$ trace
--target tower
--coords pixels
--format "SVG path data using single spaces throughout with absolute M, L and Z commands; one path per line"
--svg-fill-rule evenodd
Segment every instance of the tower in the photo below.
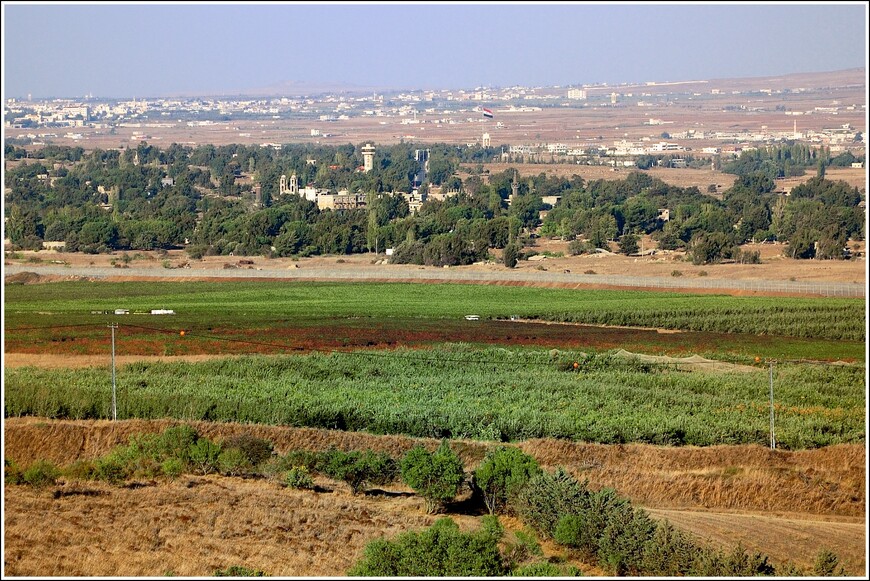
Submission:
M 283 195 L 288 192 L 287 191 L 287 182 L 286 175 L 281 175 L 279 185 L 279 195 Z
M 485 147 L 490 147 L 491 145 L 491 141 L 490 136 L 488 132 L 484 132 L 482 136 L 482 146 Z
M 291 176 L 290 181 L 289 192 L 292 194 L 299 195 L 298 178 L 294 172 Z
M 370 143 L 368 143 L 361 149 L 364 161 L 364 172 L 369 172 L 373 169 L 374 165 L 373 160 L 375 152 L 375 147 Z

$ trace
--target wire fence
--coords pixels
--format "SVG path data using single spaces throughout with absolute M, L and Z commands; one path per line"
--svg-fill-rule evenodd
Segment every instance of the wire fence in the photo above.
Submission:
M 795 281 L 715 279 L 687 279 L 680 277 L 643 277 L 635 276 L 513 271 L 487 272 L 464 270 L 460 268 L 442 268 L 405 265 L 344 268 L 299 268 L 277 269 L 232 268 L 228 269 L 158 268 L 124 268 L 94 267 L 82 268 L 43 265 L 5 265 L 6 275 L 35 271 L 37 274 L 99 278 L 119 277 L 180 278 L 260 278 L 265 279 L 359 281 L 372 280 L 385 281 L 510 282 L 588 286 L 607 286 L 627 288 L 646 288 L 676 290 L 712 290 L 854 298 L 866 298 L 866 283 L 847 283 Z

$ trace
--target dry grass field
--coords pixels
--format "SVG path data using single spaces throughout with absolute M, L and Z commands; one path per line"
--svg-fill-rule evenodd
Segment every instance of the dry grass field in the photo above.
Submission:
M 543 255 L 530 260 L 521 260 L 514 270 L 518 272 L 544 272 L 610 275 L 640 277 L 672 277 L 677 270 L 684 279 L 706 277 L 710 279 L 790 281 L 832 283 L 862 283 L 866 281 L 866 263 L 865 259 L 845 260 L 796 260 L 783 256 L 785 244 L 746 244 L 744 250 L 759 251 L 762 263 L 757 265 L 730 263 L 695 265 L 686 260 L 684 252 L 664 252 L 643 256 L 626 256 L 619 254 L 567 255 L 568 242 L 560 240 L 537 239 L 534 246 L 524 249 Z M 305 258 L 268 258 L 260 256 L 245 257 L 242 265 L 238 257 L 214 256 L 192 259 L 182 250 L 173 250 L 164 255 L 146 251 L 116 252 L 111 254 L 93 255 L 44 250 L 38 252 L 24 251 L 16 253 L 17 258 L 6 255 L 6 265 L 26 266 L 27 270 L 39 274 L 44 266 L 63 266 L 69 275 L 31 277 L 31 282 L 43 282 L 87 276 L 88 269 L 94 267 L 112 268 L 114 262 L 117 273 L 112 280 L 132 280 L 129 272 L 120 266 L 124 254 L 134 258 L 129 264 L 131 269 L 153 269 L 163 276 L 167 275 L 166 268 L 183 269 L 185 279 L 200 272 L 204 278 L 216 270 L 223 278 L 230 274 L 242 279 L 253 270 L 294 270 L 294 277 L 316 279 L 325 272 L 334 269 L 353 269 L 368 278 L 386 269 L 398 276 L 405 272 L 430 271 L 433 279 L 443 278 L 446 269 L 426 266 L 377 264 L 386 258 L 372 253 L 338 256 L 317 256 Z M 505 272 L 500 250 L 491 250 L 492 262 L 449 268 L 450 273 Z M 853 241 L 848 244 L 856 252 L 864 253 L 865 241 Z M 648 236 L 644 236 L 642 242 L 643 249 L 656 248 L 656 243 Z M 612 244 L 611 250 L 618 251 L 618 245 Z
M 342 576 L 370 540 L 428 526 L 436 517 L 424 515 L 423 502 L 400 484 L 381 493 L 352 496 L 344 484 L 318 479 L 322 492 L 288 490 L 269 480 L 186 475 L 175 481 L 142 481 L 116 487 L 94 482 L 65 482 L 41 491 L 13 485 L 5 488 L 5 571 L 6 575 L 107 576 L 176 574 L 202 576 L 237 564 L 282 576 Z M 798 452 L 772 451 L 756 446 L 697 448 L 669 448 L 640 445 L 610 446 L 536 440 L 519 444 L 548 468 L 563 465 L 594 488 L 612 487 L 638 505 L 713 544 L 731 548 L 740 540 L 748 549 L 766 552 L 775 563 L 790 560 L 807 567 L 821 547 L 839 554 L 851 576 L 865 572 L 865 452 L 862 445 L 846 445 Z M 34 418 L 8 418 L 4 426 L 5 453 L 24 466 L 41 457 L 63 465 L 79 458 L 94 458 L 127 441 L 131 434 L 162 431 L 176 421 L 57 421 Z M 242 431 L 271 440 L 280 454 L 292 449 L 372 449 L 398 456 L 419 442 L 434 448 L 435 440 L 306 429 L 194 422 L 198 432 L 216 440 Z M 475 468 L 491 444 L 456 440 L 453 445 L 469 470 Z M 474 515 L 463 513 L 455 506 L 446 511 L 465 530 L 476 527 Z M 575 561 L 587 575 L 600 575 L 602 571 Z M 544 542 L 545 555 L 561 554 L 559 547 Z M 523 527 L 514 519 L 503 520 L 509 532 Z

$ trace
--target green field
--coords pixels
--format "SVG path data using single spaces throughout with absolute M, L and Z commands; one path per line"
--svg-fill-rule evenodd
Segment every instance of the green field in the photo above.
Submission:
M 456 318 L 472 313 L 485 318 L 506 318 L 512 315 L 545 320 L 728 333 L 744 333 L 833 340 L 865 341 L 865 301 L 858 299 L 749 297 L 607 290 L 576 290 L 458 284 L 255 282 L 176 282 L 120 283 L 74 282 L 37 285 L 5 285 L 5 328 L 106 322 L 105 317 L 90 312 L 124 308 L 136 311 L 164 308 L 177 311 L 172 323 L 189 328 L 268 328 L 286 322 L 312 322 L 339 317 L 360 317 L 378 320 L 417 318 L 424 319 Z
M 685 372 L 675 367 L 624 362 L 606 354 L 584 358 L 576 353 L 532 349 L 512 350 L 500 348 L 475 349 L 459 343 L 432 350 L 380 351 L 223 359 L 199 363 L 133 363 L 118 369 L 118 418 L 170 418 L 304 426 L 418 436 L 514 440 L 548 437 L 607 443 L 640 442 L 675 445 L 766 444 L 769 440 L 768 373 L 763 366 L 756 372 Z M 864 366 L 779 364 L 775 371 L 776 433 L 781 447 L 794 449 L 865 440 Z M 6 370 L 5 414 L 79 418 L 110 418 L 111 378 L 109 369 L 53 370 L 22 368 Z
M 454 284 L 257 282 L 123 283 L 75 282 L 5 287 L 6 347 L 9 352 L 109 355 L 108 321 L 120 323 L 117 344 L 119 354 L 285 354 L 221 359 L 200 363 L 139 362 L 122 367 L 118 372 L 119 418 L 174 418 L 321 427 L 419 436 L 517 440 L 544 436 L 605 443 L 636 442 L 681 445 L 765 443 L 769 441 L 768 374 L 762 362 L 756 372 L 689 372 L 683 367 L 628 363 L 612 355 L 620 346 L 647 353 L 697 354 L 726 361 L 755 364 L 756 358 L 776 360 L 777 439 L 782 447 L 803 448 L 865 440 L 865 302 L 851 299 L 741 297 L 603 290 L 575 290 Z M 74 370 L 5 369 L 5 415 L 87 418 L 110 417 L 110 371 L 106 367 Z M 685 332 L 661 334 L 654 330 L 540 325 L 501 321 L 515 315 L 527 319 L 678 329 Z M 117 307 L 136 312 L 173 308 L 173 316 L 109 315 Z M 852 366 L 798 363 L 806 360 L 857 360 Z M 474 313 L 483 320 L 469 323 L 462 315 Z

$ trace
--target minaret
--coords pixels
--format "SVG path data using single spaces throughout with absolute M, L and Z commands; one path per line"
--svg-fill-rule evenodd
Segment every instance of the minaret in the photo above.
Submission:
M 364 171 L 367 173 L 371 171 L 374 167 L 373 160 L 375 152 L 375 147 L 371 143 L 367 143 L 361 150 L 363 156 L 364 162 Z

